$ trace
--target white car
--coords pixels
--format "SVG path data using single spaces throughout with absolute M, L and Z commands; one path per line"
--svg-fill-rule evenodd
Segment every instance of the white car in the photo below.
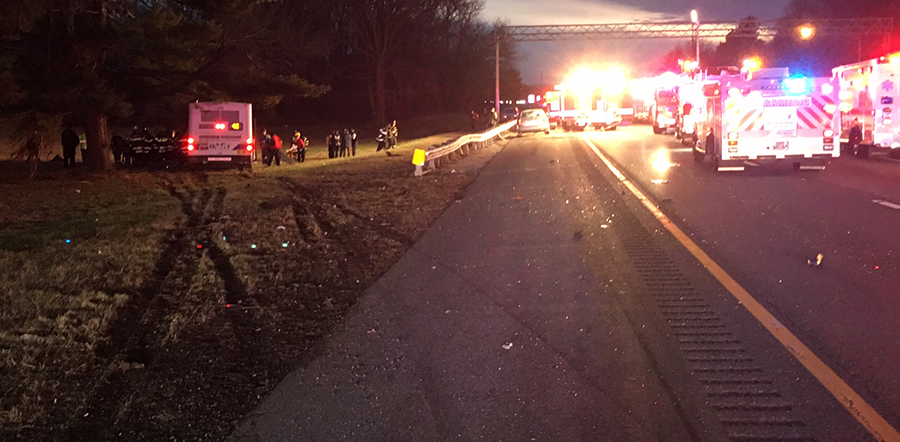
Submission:
M 527 109 L 520 112 L 517 124 L 517 132 L 520 137 L 522 133 L 531 132 L 543 132 L 546 134 L 550 134 L 550 126 L 548 117 L 543 109 Z

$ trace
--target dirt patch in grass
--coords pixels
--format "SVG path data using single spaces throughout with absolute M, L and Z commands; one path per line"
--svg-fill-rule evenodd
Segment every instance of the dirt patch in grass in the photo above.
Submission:
M 223 440 L 237 422 L 292 369 L 314 358 L 321 343 L 365 291 L 397 260 L 471 181 L 474 175 L 443 170 L 418 178 L 412 176 L 409 145 L 393 156 L 372 155 L 347 161 L 315 161 L 247 172 L 233 171 L 132 172 L 123 170 L 103 177 L 65 174 L 30 183 L 10 182 L 0 184 L 0 304 L 0 439 L 58 441 L 151 440 Z

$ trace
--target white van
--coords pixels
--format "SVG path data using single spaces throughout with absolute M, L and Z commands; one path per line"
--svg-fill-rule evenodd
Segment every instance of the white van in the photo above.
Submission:
M 189 121 L 188 132 L 184 139 L 184 152 L 189 164 L 231 164 L 248 168 L 251 164 L 251 155 L 256 146 L 252 130 L 252 107 L 250 103 L 214 102 L 197 102 L 189 104 Z

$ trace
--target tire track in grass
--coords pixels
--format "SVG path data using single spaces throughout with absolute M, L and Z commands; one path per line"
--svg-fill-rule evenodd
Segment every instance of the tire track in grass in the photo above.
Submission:
M 110 327 L 111 332 L 109 342 L 97 350 L 97 357 L 105 361 L 106 371 L 96 383 L 91 396 L 82 408 L 70 418 L 64 440 L 89 441 L 115 438 L 117 422 L 129 419 L 132 401 L 141 394 L 141 386 L 153 376 L 152 367 L 162 349 L 158 347 L 163 339 L 169 319 L 178 309 L 182 294 L 189 290 L 204 254 L 208 254 L 216 272 L 223 282 L 227 304 L 246 305 L 250 303 L 245 287 L 236 273 L 228 257 L 213 239 L 212 224 L 220 218 L 226 193 L 224 188 L 181 191 L 169 183 L 167 187 L 171 195 L 180 200 L 183 220 L 166 235 L 162 251 L 150 276 Z M 256 354 L 255 339 L 261 338 L 251 332 L 257 329 L 252 309 L 231 309 L 225 314 L 235 331 L 235 335 L 245 351 Z

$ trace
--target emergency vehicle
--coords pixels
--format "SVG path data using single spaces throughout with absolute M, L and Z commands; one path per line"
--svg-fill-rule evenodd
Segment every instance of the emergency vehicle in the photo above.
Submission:
M 836 67 L 832 71 L 839 83 L 839 110 L 836 128 L 840 129 L 840 137 L 841 148 L 849 147 L 849 133 L 856 119 L 861 128 L 862 140 L 853 153 L 862 159 L 868 157 L 870 149 L 886 150 L 891 158 L 900 159 L 900 119 L 891 112 L 900 103 L 900 52 L 887 57 L 882 57 L 853 64 Z
M 252 129 L 252 106 L 248 103 L 220 102 L 196 102 L 189 105 L 189 121 L 188 132 L 185 137 L 183 150 L 188 163 L 199 164 L 231 164 L 240 167 L 249 167 L 251 163 L 251 154 L 255 147 Z
M 545 92 L 547 111 L 551 123 L 555 123 L 557 127 L 569 131 L 584 131 L 588 126 L 598 130 L 615 130 L 623 119 L 617 112 L 617 106 L 613 103 L 609 102 L 605 94 L 597 94 L 593 93 L 588 96 L 579 96 L 571 90 L 560 89 Z
M 789 161 L 795 169 L 823 169 L 828 160 L 838 157 L 840 152 L 836 146 L 833 129 L 834 116 L 837 100 L 837 85 L 835 79 L 822 77 L 790 77 L 787 68 L 770 68 L 749 72 L 737 77 L 723 77 L 720 81 L 702 86 L 705 102 L 705 117 L 698 126 L 699 138 L 693 149 L 694 160 L 702 163 L 707 155 L 718 171 L 744 170 L 745 166 Z
M 732 66 L 721 66 L 697 73 L 691 78 L 685 77 L 681 79 L 680 83 L 677 87 L 677 99 L 675 133 L 676 138 L 681 140 L 682 145 L 693 146 L 698 138 L 697 126 L 699 121 L 705 118 L 705 100 L 702 89 L 704 85 L 713 84 L 725 78 L 733 77 L 738 78 L 741 70 Z
M 654 102 L 650 111 L 650 117 L 653 124 L 653 130 L 654 134 L 660 134 L 671 131 L 675 129 L 678 100 L 677 90 L 674 86 L 670 88 L 657 88 L 654 94 Z
M 677 100 L 675 130 L 676 139 L 680 139 L 683 145 L 689 146 L 693 146 L 697 139 L 697 120 L 702 117 L 705 101 L 702 88 L 704 84 L 711 84 L 715 81 L 687 80 L 682 84 L 678 86 L 677 93 Z

